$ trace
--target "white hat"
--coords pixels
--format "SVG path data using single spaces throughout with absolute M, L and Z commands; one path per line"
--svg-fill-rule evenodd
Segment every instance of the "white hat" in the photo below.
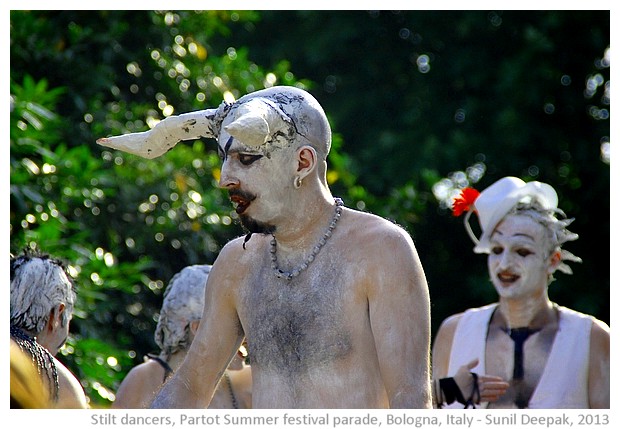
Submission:
M 472 210 L 468 211 L 465 221 L 467 231 L 475 245 L 474 253 L 490 253 L 490 237 L 501 220 L 519 203 L 533 200 L 537 200 L 544 209 L 556 209 L 558 205 L 558 199 L 556 191 L 550 185 L 536 181 L 527 183 L 517 177 L 504 177 L 493 184 L 480 193 L 473 204 L 475 210 L 477 214 L 482 233 L 481 238 L 477 239 L 468 223 Z

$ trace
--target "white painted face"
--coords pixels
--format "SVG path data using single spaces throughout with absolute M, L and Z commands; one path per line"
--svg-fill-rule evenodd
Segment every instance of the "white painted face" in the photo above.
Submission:
M 282 216 L 286 213 L 284 209 L 290 202 L 290 194 L 293 189 L 293 179 L 297 167 L 294 144 L 284 145 L 257 145 L 245 144 L 225 131 L 226 125 L 233 120 L 227 117 L 223 122 L 222 131 L 218 140 L 218 149 L 222 162 L 219 186 L 229 191 L 231 201 L 236 204 L 236 210 L 246 225 L 248 219 L 266 225 L 277 225 L 278 216 Z
M 547 234 L 543 226 L 529 217 L 524 215 L 510 214 L 497 226 L 490 239 L 491 249 L 487 260 L 489 274 L 496 290 L 501 298 L 526 298 L 546 293 L 551 266 L 551 258 L 549 254 L 549 246 L 546 241 Z

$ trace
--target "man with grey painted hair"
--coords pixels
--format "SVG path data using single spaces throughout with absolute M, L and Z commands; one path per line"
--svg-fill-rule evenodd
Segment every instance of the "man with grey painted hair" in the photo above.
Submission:
M 219 186 L 226 190 L 248 235 L 230 241 L 221 251 L 209 275 L 203 319 L 187 357 L 173 378 L 165 385 L 151 405 L 156 408 L 202 408 L 245 336 L 249 345 L 253 377 L 253 408 L 430 408 L 430 301 L 425 275 L 411 236 L 401 227 L 381 217 L 344 206 L 343 201 L 332 196 L 326 177 L 328 156 L 331 144 L 331 129 L 323 108 L 309 92 L 295 87 L 277 86 L 248 94 L 231 103 L 223 102 L 220 107 L 166 118 L 149 131 L 99 139 L 97 143 L 149 158 L 162 155 L 180 141 L 203 137 L 216 139 L 222 163 Z
M 148 408 L 158 390 L 174 373 L 183 361 L 198 329 L 204 306 L 205 287 L 211 265 L 192 265 L 184 268 L 173 276 L 164 292 L 164 298 L 154 336 L 155 341 L 161 351 L 158 355 L 148 354 L 144 362 L 131 369 L 119 387 L 112 408 Z M 209 408 L 251 408 L 251 367 L 244 362 L 244 357 L 238 354 L 233 359 L 224 374 L 212 399 L 209 404 Z
M 75 294 L 72 283 L 63 262 L 35 250 L 27 249 L 20 256 L 11 255 L 10 274 L 11 281 L 10 292 L 10 324 L 11 340 L 17 344 L 21 350 L 29 355 L 50 392 L 50 397 L 55 408 L 87 408 L 87 403 L 84 391 L 79 381 L 55 356 L 66 341 L 75 301 Z

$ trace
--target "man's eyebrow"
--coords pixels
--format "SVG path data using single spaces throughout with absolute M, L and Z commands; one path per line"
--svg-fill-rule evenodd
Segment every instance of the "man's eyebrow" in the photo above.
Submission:
M 534 236 L 530 235 L 531 234 L 521 233 L 516 233 L 512 235 L 514 236 L 513 237 L 519 238 L 518 237 L 522 238 L 526 238 L 532 241 L 536 241 Z
M 222 150 L 221 146 L 218 145 L 219 148 L 222 153 L 222 157 L 225 161 L 227 157 L 231 146 L 233 142 L 233 136 L 230 136 L 226 143 L 224 148 Z
M 228 152 L 233 142 L 233 138 L 234 137 L 230 136 L 226 144 L 225 149 L 224 149 L 226 153 Z
M 532 235 L 525 233 L 518 232 L 516 233 L 511 235 L 510 237 L 517 238 L 526 238 L 532 241 L 536 241 L 534 237 Z M 502 230 L 496 229 L 493 234 L 496 235 L 504 236 L 505 234 L 500 231 Z

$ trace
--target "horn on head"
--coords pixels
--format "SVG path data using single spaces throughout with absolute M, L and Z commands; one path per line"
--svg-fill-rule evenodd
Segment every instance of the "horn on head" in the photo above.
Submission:
M 230 108 L 230 104 L 224 102 L 216 109 L 207 109 L 168 117 L 161 121 L 150 130 L 143 132 L 130 133 L 124 135 L 101 138 L 95 142 L 100 145 L 119 150 L 149 159 L 157 158 L 170 150 L 181 141 L 202 138 L 218 138 L 221 124 L 224 117 Z

